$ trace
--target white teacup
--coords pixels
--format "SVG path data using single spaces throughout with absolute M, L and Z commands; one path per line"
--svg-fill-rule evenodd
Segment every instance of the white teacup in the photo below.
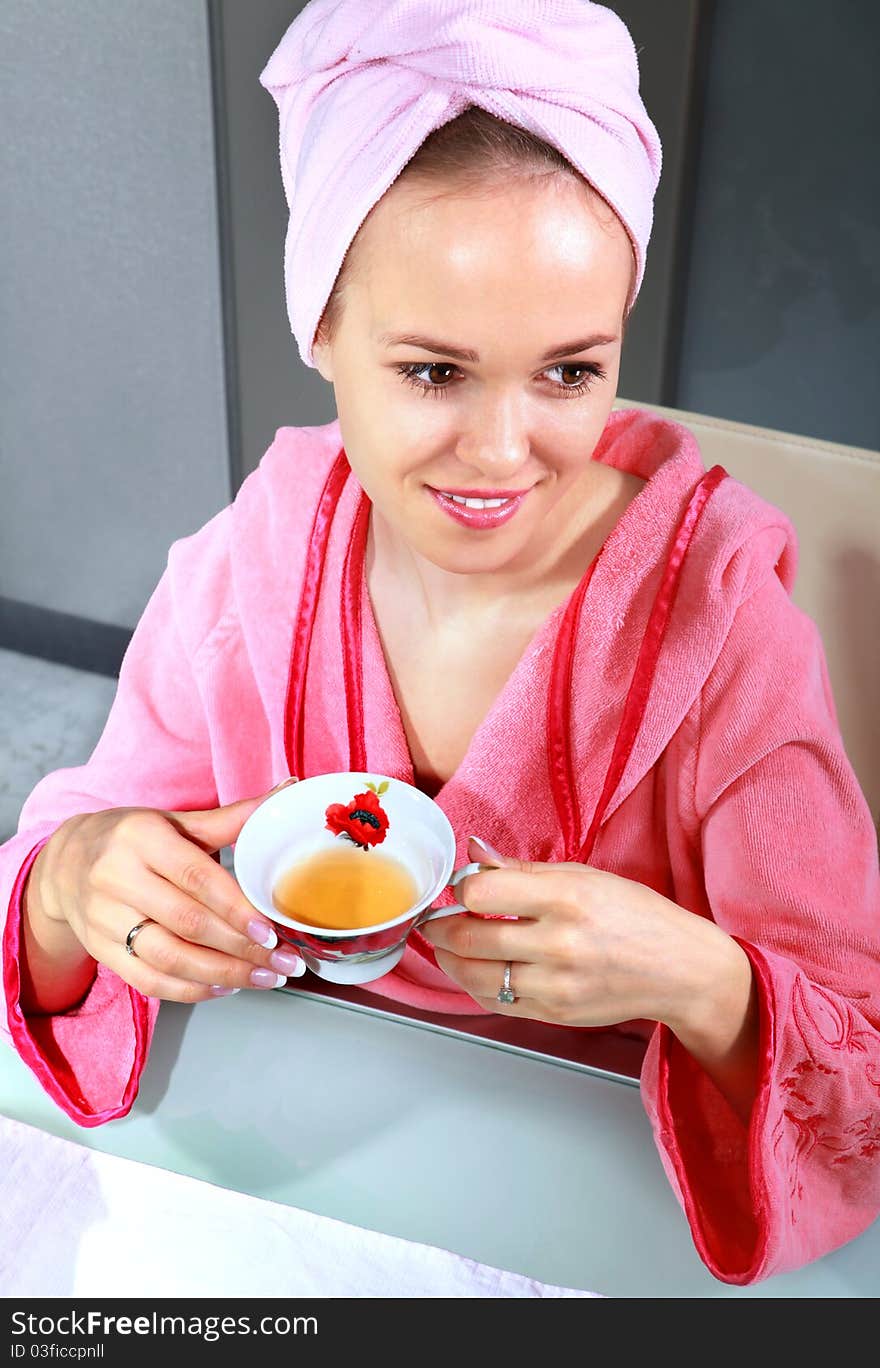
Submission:
M 335 772 L 306 778 L 268 797 L 245 822 L 233 849 L 234 874 L 247 899 L 274 924 L 280 940 L 293 946 L 313 973 L 331 982 L 353 984 L 369 982 L 389 972 L 401 960 L 410 931 L 432 919 L 468 911 L 459 902 L 436 908 L 430 906 L 447 885 L 455 887 L 462 878 L 481 869 L 478 863 L 466 864 L 454 873 L 455 835 L 446 814 L 432 799 L 406 782 L 386 776 L 353 772 Z M 349 838 L 327 828 L 326 812 L 331 805 L 349 805 L 357 794 L 373 791 L 387 823 L 384 838 L 365 850 L 365 860 L 375 849 L 404 864 L 415 884 L 418 897 L 406 911 L 368 927 L 330 928 L 296 921 L 280 911 L 273 902 L 273 890 L 282 874 L 297 862 Z M 381 823 L 370 815 L 353 818 L 355 834 L 372 843 Z

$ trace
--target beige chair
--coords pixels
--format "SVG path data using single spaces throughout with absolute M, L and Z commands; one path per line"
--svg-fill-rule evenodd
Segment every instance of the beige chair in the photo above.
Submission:
M 792 600 L 816 622 L 823 640 L 837 712 L 846 751 L 880 830 L 880 453 L 687 412 L 620 400 L 615 407 L 645 407 L 685 425 L 697 438 L 706 468 L 717 464 L 790 517 L 799 539 L 799 562 Z

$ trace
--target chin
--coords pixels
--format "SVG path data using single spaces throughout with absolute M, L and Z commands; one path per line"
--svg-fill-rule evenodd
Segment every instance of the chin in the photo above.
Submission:
M 494 545 L 446 547 L 439 546 L 436 538 L 426 539 L 422 546 L 414 548 L 426 559 L 447 572 L 461 574 L 488 574 L 508 568 L 511 561 L 519 556 L 521 547 L 508 544 L 503 549 L 496 541 Z

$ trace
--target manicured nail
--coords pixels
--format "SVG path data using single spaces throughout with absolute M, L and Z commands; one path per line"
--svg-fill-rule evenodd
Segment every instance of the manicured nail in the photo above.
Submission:
M 281 987 L 286 981 L 286 975 L 282 974 L 277 974 L 268 969 L 259 968 L 255 968 L 250 975 L 251 984 L 256 988 L 261 988 L 265 989 Z
M 281 782 L 273 788 L 270 792 L 275 793 L 292 784 L 298 782 L 298 777 L 292 776 Z
M 269 924 L 261 920 L 253 919 L 247 925 L 247 934 L 251 940 L 267 949 L 273 949 L 278 943 L 277 934 Z
M 213 996 L 218 997 L 226 996 L 236 994 L 241 990 L 237 987 L 226 987 L 218 985 L 212 985 L 210 990 Z
M 284 949 L 274 951 L 269 960 L 271 967 L 286 976 L 300 977 L 305 971 L 305 964 L 299 955 L 292 951 Z
M 499 852 L 486 841 L 476 836 L 471 835 L 468 839 L 482 849 L 489 858 L 502 864 L 504 863 L 506 857 Z

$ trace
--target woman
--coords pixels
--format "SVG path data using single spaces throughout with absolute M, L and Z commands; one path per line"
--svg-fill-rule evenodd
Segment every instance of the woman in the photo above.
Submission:
M 457 835 L 458 858 L 488 865 L 455 892 L 474 914 L 433 922 L 371 991 L 435 1011 L 508 1013 L 585 1028 L 614 1026 L 649 1039 L 641 1086 L 661 1158 L 705 1263 L 718 1278 L 743 1284 L 810 1261 L 862 1231 L 880 1209 L 880 991 L 877 852 L 870 815 L 842 746 L 818 631 L 790 600 L 797 551 L 790 521 L 718 468 L 707 472 L 688 431 L 640 411 L 612 412 L 625 324 L 642 279 L 661 149 L 639 98 L 635 49 L 611 11 L 574 0 L 518 7 L 456 0 L 442 5 L 313 1 L 292 24 L 261 77 L 280 107 L 282 174 L 292 212 L 286 252 L 287 307 L 302 356 L 334 386 L 339 420 L 319 428 L 283 428 L 230 507 L 179 543 L 134 635 L 105 730 L 87 766 L 46 776 L 25 803 L 18 834 L 0 851 L 9 1036 L 51 1095 L 83 1126 L 126 1115 L 135 1097 L 160 999 L 195 1002 L 243 988 L 271 988 L 303 967 L 212 860 L 279 777 L 364 768 L 414 782 L 443 806 Z

